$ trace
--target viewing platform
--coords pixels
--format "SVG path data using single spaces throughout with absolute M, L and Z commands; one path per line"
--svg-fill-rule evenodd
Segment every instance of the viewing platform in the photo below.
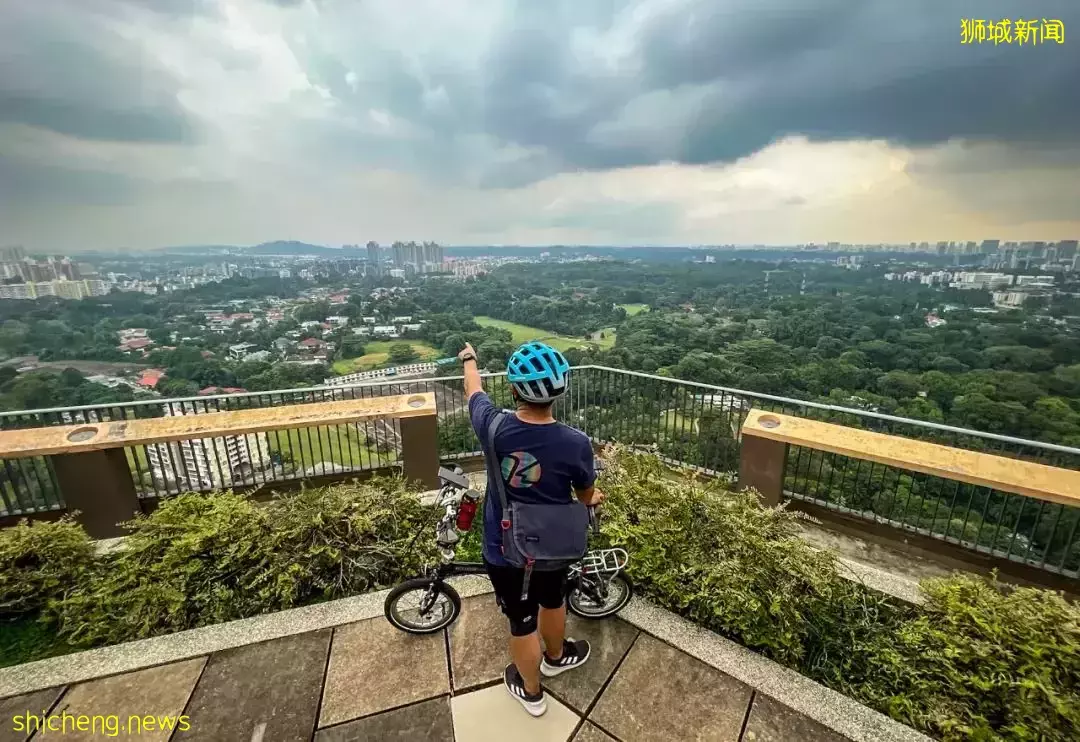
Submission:
M 784 502 L 814 515 L 836 531 L 972 570 L 996 569 L 1016 579 L 1074 590 L 1080 570 L 1080 450 L 858 410 L 594 366 L 573 369 L 570 394 L 556 403 L 555 416 L 585 431 L 598 445 L 613 442 L 651 448 L 672 465 L 756 487 L 770 503 Z M 323 483 L 395 469 L 432 487 L 439 460 L 480 461 L 481 450 L 471 430 L 460 376 L 347 385 L 0 414 L 0 526 L 24 517 L 53 518 L 75 509 L 93 533 L 102 537 L 119 533 L 116 523 L 174 493 L 230 488 L 263 493 L 304 482 Z M 503 375 L 487 375 L 487 390 L 498 405 L 512 405 Z

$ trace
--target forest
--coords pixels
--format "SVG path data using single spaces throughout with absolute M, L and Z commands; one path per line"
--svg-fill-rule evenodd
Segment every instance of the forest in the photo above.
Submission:
M 448 352 L 478 328 L 468 325 L 470 315 L 486 315 L 581 335 L 611 324 L 619 328 L 613 349 L 571 350 L 566 353 L 573 364 L 592 363 L 746 390 L 846 406 L 1069 445 L 1080 445 L 1080 338 L 1073 313 L 1080 314 L 1075 296 L 1055 296 L 1051 307 L 1036 299 L 1022 310 L 992 310 L 990 292 L 942 288 L 882 279 L 883 270 L 852 271 L 828 266 L 789 266 L 777 269 L 761 263 L 734 261 L 713 266 L 655 265 L 615 263 L 532 266 L 526 275 L 508 268 L 468 284 L 429 280 L 413 302 L 442 309 L 441 321 L 425 328 L 428 339 Z M 494 368 L 510 349 L 497 342 L 477 351 Z M 647 303 L 652 310 L 628 317 L 618 304 Z M 947 324 L 929 328 L 926 319 L 933 312 Z

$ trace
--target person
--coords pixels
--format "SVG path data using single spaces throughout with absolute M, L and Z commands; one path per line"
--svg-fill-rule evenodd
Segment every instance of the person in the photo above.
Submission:
M 605 497 L 596 487 L 592 446 L 586 434 L 555 420 L 551 412 L 554 401 L 567 391 L 569 366 L 563 354 L 544 343 L 532 342 L 520 346 L 509 359 L 506 373 L 517 408 L 497 429 L 494 451 L 501 471 L 489 471 L 484 510 L 483 558 L 499 606 L 509 621 L 511 663 L 504 669 L 504 684 L 508 692 L 534 717 L 547 711 L 541 676 L 552 677 L 581 665 L 589 659 L 590 643 L 565 637 L 566 611 L 564 597 L 568 569 L 532 572 L 523 598 L 524 569 L 512 566 L 502 556 L 501 510 L 494 477 L 502 475 L 510 500 L 564 504 L 576 495 L 586 506 L 598 505 Z M 471 422 L 476 434 L 484 441 L 493 417 L 500 412 L 483 389 L 476 353 L 468 343 L 458 356 L 464 367 L 464 382 Z

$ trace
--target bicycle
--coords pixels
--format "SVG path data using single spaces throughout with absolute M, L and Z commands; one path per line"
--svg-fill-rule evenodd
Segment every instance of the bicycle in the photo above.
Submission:
M 384 601 L 384 615 L 390 623 L 400 630 L 414 634 L 434 633 L 452 624 L 461 612 L 461 597 L 445 580 L 452 575 L 487 574 L 483 562 L 456 561 L 456 549 L 460 538 L 456 523 L 461 500 L 468 493 L 474 501 L 479 501 L 479 494 L 470 489 L 468 480 L 459 466 L 451 469 L 439 467 L 440 486 L 435 505 L 445 510 L 436 527 L 436 542 L 440 555 L 439 563 L 426 568 L 422 576 L 405 581 L 392 589 Z M 565 599 L 570 612 L 587 619 L 600 619 L 613 615 L 627 605 L 633 594 L 632 583 L 623 571 L 628 561 L 628 552 L 620 548 L 589 550 L 581 560 L 570 567 L 567 581 Z M 599 513 L 597 508 L 589 507 L 591 533 L 599 534 Z

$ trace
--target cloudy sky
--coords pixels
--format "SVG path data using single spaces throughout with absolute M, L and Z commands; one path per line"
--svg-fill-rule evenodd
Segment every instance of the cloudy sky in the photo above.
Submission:
M 1080 238 L 1080 5 L 1074 0 L 433 0 L 10 0 L 0 3 L 0 242 L 44 251 L 196 244 L 247 244 L 279 238 L 329 244 L 432 238 L 445 244 L 693 244 Z M 1062 19 L 1066 43 L 961 45 L 961 18 Z

